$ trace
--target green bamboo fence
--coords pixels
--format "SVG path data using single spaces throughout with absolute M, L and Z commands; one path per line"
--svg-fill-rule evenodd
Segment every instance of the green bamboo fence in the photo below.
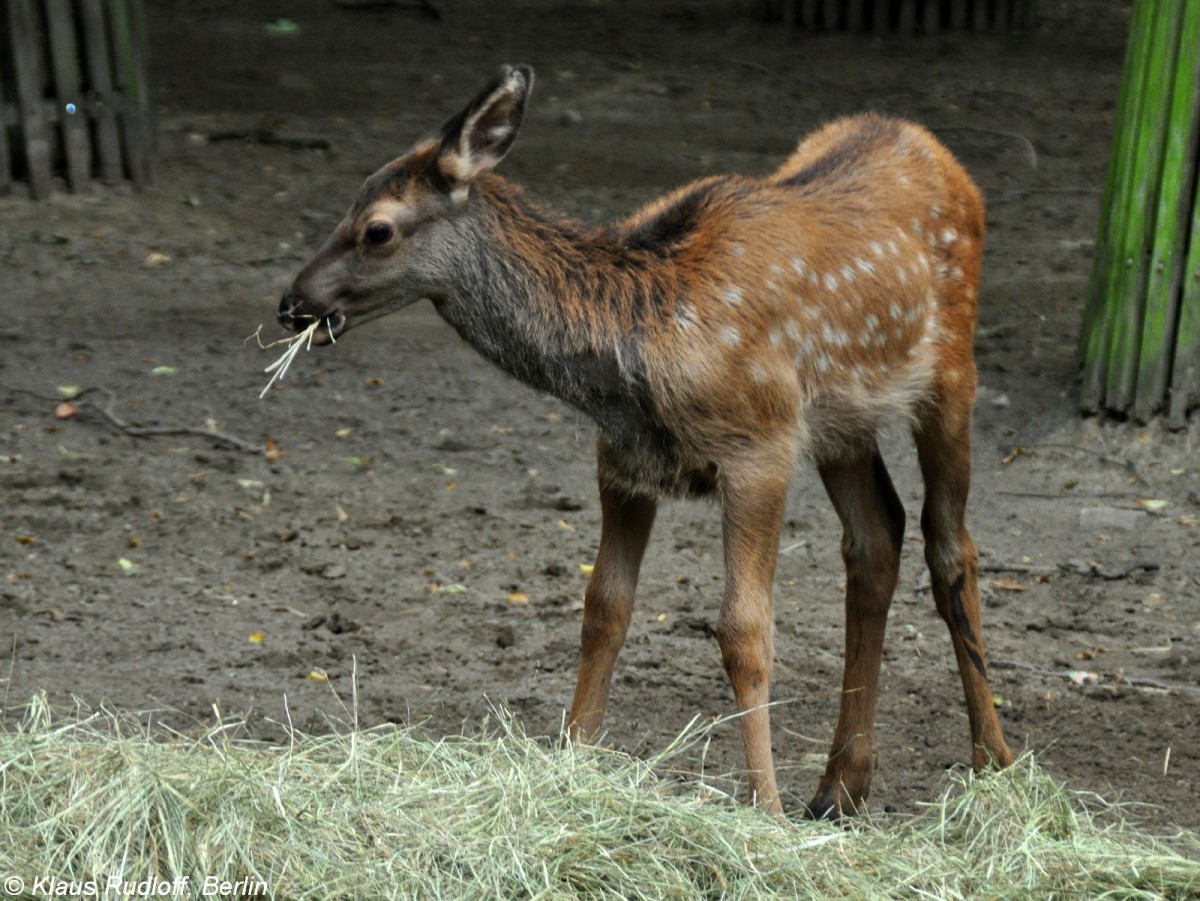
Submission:
M 1114 138 L 1080 341 L 1083 370 L 1081 406 L 1085 412 L 1130 415 L 1143 422 L 1164 411 L 1172 428 L 1182 427 L 1190 410 L 1200 404 L 1200 185 L 1196 180 L 1200 135 L 1200 3 L 1193 0 L 1137 0 L 1134 8 L 1116 117 Z

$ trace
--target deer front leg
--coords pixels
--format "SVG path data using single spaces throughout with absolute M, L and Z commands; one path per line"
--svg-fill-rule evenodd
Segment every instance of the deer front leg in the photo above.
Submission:
M 640 566 L 654 520 L 657 505 L 654 499 L 602 488 L 600 494 L 602 522 L 599 550 L 585 593 L 583 624 L 581 634 L 582 651 L 577 685 L 569 716 L 568 737 L 571 742 L 592 742 L 600 730 L 608 700 L 613 668 L 626 634 L 631 615 Z
M 715 630 L 721 649 L 723 663 L 734 690 L 747 762 L 748 786 L 752 803 L 776 814 L 782 813 L 773 764 L 769 709 L 769 685 L 773 663 L 773 633 L 772 590 L 780 530 L 786 499 L 786 478 L 765 476 L 763 467 L 754 472 L 724 473 L 722 489 L 724 550 L 726 582 L 722 609 Z

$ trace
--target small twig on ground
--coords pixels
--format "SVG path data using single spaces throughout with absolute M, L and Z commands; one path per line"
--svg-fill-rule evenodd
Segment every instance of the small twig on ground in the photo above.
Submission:
M 1057 567 L 1046 565 L 1018 564 L 999 562 L 980 563 L 979 568 L 980 572 L 999 573 L 1013 573 L 1033 575 L 1048 575 L 1057 571 Z
M 83 389 L 67 399 L 81 410 L 89 408 L 95 410 L 120 432 L 135 438 L 180 435 L 204 437 L 248 453 L 262 453 L 262 447 L 238 437 L 215 429 L 181 426 L 137 426 L 129 424 L 113 413 L 111 408 L 116 402 L 116 395 L 109 389 L 99 386 L 92 386 Z M 63 401 L 63 397 L 51 397 L 21 388 L 12 389 L 40 400 L 56 403 Z M 107 399 L 107 404 L 103 406 L 83 400 L 89 394 L 103 394 Z
M 413 9 L 429 19 L 435 21 L 440 21 L 442 17 L 440 10 L 431 0 L 408 0 L 404 2 L 400 0 L 331 0 L 336 6 L 349 9 L 365 9 L 385 7 L 392 7 Z
M 1115 499 L 1128 500 L 1141 496 L 1135 492 L 1097 492 L 1079 493 L 1068 489 L 1057 493 L 1051 492 L 1036 492 L 1000 490 L 995 493 L 1005 496 L 1058 500 L 1073 498 L 1080 499 Z
M 206 135 L 209 142 L 233 141 L 234 140 L 265 145 L 283 146 L 292 149 L 329 149 L 332 145 L 330 140 L 324 136 L 282 133 L 269 129 L 235 129 L 210 132 Z
M 1096 684 L 1127 685 L 1137 688 L 1144 688 L 1190 694 L 1200 694 L 1200 686 L 1169 682 L 1147 677 L 1130 676 L 1123 673 L 1112 675 L 1090 672 L 1096 679 Z M 992 669 L 1022 671 L 1046 678 L 1062 679 L 1073 682 L 1078 681 L 1080 671 L 1070 670 L 1052 670 L 1019 661 L 999 659 L 993 659 L 988 663 Z
M 1142 475 L 1133 462 L 1122 458 L 1111 457 L 1102 452 L 1082 446 L 1067 443 L 1041 442 L 1042 443 L 1022 444 L 1023 449 L 1053 449 L 1068 450 L 1091 455 L 1106 464 L 1123 468 L 1140 483 L 1147 487 L 1153 487 L 1152 483 Z
M 1154 572 L 1160 569 L 1160 564 L 1154 561 L 1133 561 L 1112 566 L 1091 562 L 1072 560 L 1058 566 L 1062 571 L 1085 576 L 1096 576 L 1106 580 L 1113 581 L 1127 578 L 1139 571 Z

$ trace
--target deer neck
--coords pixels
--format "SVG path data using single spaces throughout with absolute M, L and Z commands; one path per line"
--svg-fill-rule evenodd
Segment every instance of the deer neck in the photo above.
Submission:
M 592 417 L 614 443 L 640 443 L 646 436 L 633 434 L 656 428 L 642 361 L 644 317 L 662 291 L 648 261 L 639 259 L 604 231 L 587 228 L 535 205 L 520 189 L 493 175 L 477 181 L 460 221 L 453 275 L 445 295 L 436 302 L 438 312 L 480 353 L 524 383 L 553 394 Z

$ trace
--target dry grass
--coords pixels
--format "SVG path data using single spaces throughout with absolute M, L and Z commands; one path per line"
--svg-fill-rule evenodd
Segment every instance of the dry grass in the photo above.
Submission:
M 108 711 L 60 719 L 35 697 L 21 726 L 0 733 L 0 878 L 122 879 L 261 880 L 277 898 L 682 899 L 712 898 L 995 899 L 1200 899 L 1200 838 L 1189 833 L 1158 840 L 1135 830 L 1102 801 L 1065 792 L 1027 756 L 1003 773 L 949 776 L 937 801 L 915 817 L 863 818 L 848 826 L 778 821 L 734 801 L 700 781 L 660 778 L 681 749 L 706 737 L 696 726 L 648 762 L 600 749 L 560 749 L 530 738 L 506 715 L 490 733 L 435 741 L 407 728 L 343 729 L 319 736 L 294 733 L 283 746 L 230 739 L 227 723 L 199 737 L 148 735 L 133 717 Z

